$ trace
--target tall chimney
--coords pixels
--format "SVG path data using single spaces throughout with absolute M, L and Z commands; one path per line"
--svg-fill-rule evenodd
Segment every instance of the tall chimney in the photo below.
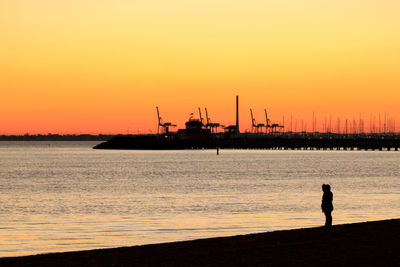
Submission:
M 236 134 L 239 134 L 239 105 L 238 94 L 236 97 Z

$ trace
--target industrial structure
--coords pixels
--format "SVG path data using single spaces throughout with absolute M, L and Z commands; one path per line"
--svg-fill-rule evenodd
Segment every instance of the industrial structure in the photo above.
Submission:
M 265 117 L 265 123 L 258 123 L 255 118 L 252 109 L 250 109 L 251 123 L 251 132 L 247 132 L 241 133 L 239 126 L 239 97 L 236 95 L 236 124 L 226 126 L 211 121 L 206 107 L 205 110 L 205 122 L 200 109 L 198 107 L 199 118 L 195 118 L 193 112 L 185 124 L 185 128 L 172 131 L 169 129 L 177 125 L 170 122 L 164 122 L 160 115 L 159 108 L 156 106 L 157 116 L 157 134 L 139 135 L 123 135 L 117 136 L 109 140 L 94 147 L 97 149 L 210 149 L 221 148 L 244 149 L 307 149 L 352 150 L 359 149 L 398 150 L 400 147 L 400 133 L 372 133 L 366 134 L 361 131 L 358 133 L 348 133 L 349 124 L 346 119 L 344 133 L 331 133 L 331 118 L 329 122 L 329 128 L 326 118 L 324 123 L 325 133 L 320 133 L 315 131 L 314 114 L 313 117 L 313 132 L 293 132 L 291 127 L 291 131 L 285 131 L 285 125 L 271 122 L 266 109 L 264 109 Z M 352 128 L 356 130 L 355 121 L 354 119 Z
M 158 120 L 157 133 L 158 134 L 160 134 L 160 126 L 162 130 L 161 133 L 164 134 L 168 134 L 169 132 L 169 128 L 172 127 L 176 127 L 176 125 L 171 123 L 172 122 L 165 122 L 165 124 L 160 116 L 159 112 L 159 108 L 157 107 L 156 106 Z

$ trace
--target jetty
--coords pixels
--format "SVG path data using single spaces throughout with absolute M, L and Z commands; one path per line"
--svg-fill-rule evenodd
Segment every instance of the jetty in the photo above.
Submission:
M 177 135 L 168 134 L 170 135 L 119 135 L 105 142 L 99 144 L 94 147 L 96 149 L 127 149 L 150 150 L 168 150 L 191 149 L 261 149 L 284 150 L 345 150 L 398 151 L 400 148 L 400 134 L 387 135 L 383 134 L 367 135 L 356 135 L 334 134 L 330 135 L 322 134 L 287 135 L 272 136 L 264 135 L 242 134 L 233 136 L 215 135 L 204 136 L 204 138 L 181 138 Z

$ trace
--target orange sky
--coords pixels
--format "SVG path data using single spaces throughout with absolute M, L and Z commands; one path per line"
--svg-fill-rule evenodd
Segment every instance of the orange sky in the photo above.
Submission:
M 285 0 L 279 1 L 257 0 L 170 0 L 90 0 L 84 1 L 72 0 L 0 1 L 0 93 L 0 134 L 49 133 L 116 133 L 157 131 L 155 106 L 159 106 L 162 117 L 183 127 L 189 113 L 196 112 L 198 107 L 207 107 L 212 119 L 226 125 L 235 122 L 235 94 L 240 96 L 241 131 L 250 129 L 250 107 L 260 123 L 264 120 L 263 110 L 267 107 L 273 121 L 282 122 L 284 115 L 286 126 L 290 117 L 304 122 L 310 131 L 313 111 L 317 116 L 320 128 L 325 117 L 341 117 L 341 121 L 363 118 L 369 123 L 371 115 L 392 118 L 400 123 L 399 103 L 400 91 L 400 2 L 396 0 L 336 0 Z

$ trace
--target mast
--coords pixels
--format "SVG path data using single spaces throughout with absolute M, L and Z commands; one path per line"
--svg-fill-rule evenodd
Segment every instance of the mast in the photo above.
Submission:
M 239 134 L 240 133 L 239 128 L 239 97 L 237 94 L 236 99 L 236 134 Z

